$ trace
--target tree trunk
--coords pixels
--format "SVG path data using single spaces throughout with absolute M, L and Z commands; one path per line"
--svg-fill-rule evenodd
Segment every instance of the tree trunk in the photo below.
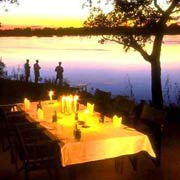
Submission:
M 152 97 L 152 103 L 155 108 L 161 109 L 163 106 L 163 99 L 161 83 L 161 70 L 160 61 L 158 57 L 153 57 L 153 61 L 151 61 L 151 81 Z

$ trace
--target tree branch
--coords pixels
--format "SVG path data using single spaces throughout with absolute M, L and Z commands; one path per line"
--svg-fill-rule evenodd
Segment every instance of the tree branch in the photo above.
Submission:
M 102 35 L 103 40 L 108 41 L 116 42 L 116 43 L 124 45 L 124 43 L 119 41 L 120 40 L 117 40 L 113 38 L 107 38 L 107 36 Z
M 137 43 L 136 40 L 132 39 L 133 42 L 129 44 L 131 45 L 127 46 L 130 47 L 134 49 L 140 53 L 147 62 L 150 62 L 150 57 L 149 59 L 150 55 L 142 48 L 142 46 Z M 107 38 L 107 36 L 102 36 L 103 38 L 104 39 L 102 40 L 115 42 L 119 44 L 125 45 L 124 42 L 119 41 L 121 40 L 117 40 L 113 38 Z
M 178 1 L 177 0 L 173 0 L 171 4 L 168 8 L 164 13 L 160 21 L 161 24 L 165 24 L 169 18 L 170 14 L 172 14 L 173 10 L 174 10 L 178 3 Z
M 180 12 L 180 9 L 174 11 L 173 10 L 171 14 L 178 12 Z
M 135 39 L 134 41 L 131 45 L 132 49 L 133 48 L 140 53 L 147 62 L 150 62 L 150 57 L 149 59 L 150 55 L 142 48 L 143 47 L 139 45 Z
M 154 6 L 162 13 L 164 13 L 164 10 L 158 5 L 157 0 L 154 0 Z

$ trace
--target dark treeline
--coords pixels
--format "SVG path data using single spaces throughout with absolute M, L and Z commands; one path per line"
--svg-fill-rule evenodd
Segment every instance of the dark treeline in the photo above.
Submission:
M 3 30 L 5 29 L 0 29 L 0 36 L 50 36 L 48 37 L 55 36 L 79 36 L 98 35 L 109 35 L 136 34 L 148 34 L 146 35 L 152 34 L 152 35 L 157 33 L 158 31 L 158 27 L 156 28 L 147 27 L 145 28 L 135 28 L 127 27 L 107 28 L 103 27 L 99 28 L 86 28 L 88 27 L 76 28 L 71 27 L 67 28 L 51 28 L 47 27 L 43 28 L 36 28 L 36 29 L 27 27 L 29 28 L 19 28 L 9 29 Z M 180 26 L 173 24 L 165 29 L 166 34 L 169 35 L 173 35 L 180 34 Z

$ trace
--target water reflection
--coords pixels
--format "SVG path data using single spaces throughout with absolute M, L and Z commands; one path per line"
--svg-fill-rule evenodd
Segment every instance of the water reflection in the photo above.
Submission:
M 112 43 L 108 43 L 103 45 L 98 43 L 98 38 L 96 37 L 91 38 L 83 37 L 6 37 L 0 37 L 0 55 L 7 66 L 8 73 L 11 74 L 13 70 L 22 72 L 25 61 L 28 58 L 32 67 L 36 59 L 39 59 L 42 68 L 41 71 L 41 76 L 44 78 L 55 78 L 55 72 L 54 70 L 56 65 L 59 61 L 63 61 L 64 72 L 64 76 L 72 86 L 80 83 L 84 83 L 88 84 L 89 90 L 93 91 L 92 88 L 99 88 L 108 91 L 110 91 L 114 94 L 128 94 L 128 81 L 130 80 L 136 99 L 150 99 L 151 95 L 150 84 L 150 64 L 145 61 L 144 60 L 139 53 L 132 50 L 127 53 L 124 52 L 121 45 Z M 176 82 L 179 83 L 180 72 L 179 70 L 180 64 L 178 52 L 179 51 L 180 43 L 179 36 L 171 37 L 167 35 L 164 41 L 166 43 L 162 47 L 162 53 L 161 57 L 162 67 L 162 77 L 163 83 L 166 79 L 167 75 L 169 75 L 172 85 Z M 32 70 L 34 69 L 31 68 L 31 79 L 34 79 Z

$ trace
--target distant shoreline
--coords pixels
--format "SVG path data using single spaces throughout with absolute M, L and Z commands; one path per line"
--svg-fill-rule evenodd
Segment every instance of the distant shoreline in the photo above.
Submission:
M 88 27 L 76 28 L 72 27 L 66 28 L 51 28 L 47 27 L 43 28 L 28 28 L 30 27 L 24 28 L 4 29 L 0 29 L 0 37 L 17 36 L 35 36 L 42 37 L 61 36 L 89 36 L 108 35 L 127 35 L 132 34 L 141 35 L 143 34 L 148 35 L 152 35 L 157 33 L 156 30 L 148 27 L 146 28 L 137 28 L 125 27 L 121 26 L 123 27 L 107 28 L 108 27 L 97 28 L 86 28 Z M 168 27 L 167 26 L 165 34 L 168 35 L 180 35 L 180 26 L 176 25 L 172 25 Z

